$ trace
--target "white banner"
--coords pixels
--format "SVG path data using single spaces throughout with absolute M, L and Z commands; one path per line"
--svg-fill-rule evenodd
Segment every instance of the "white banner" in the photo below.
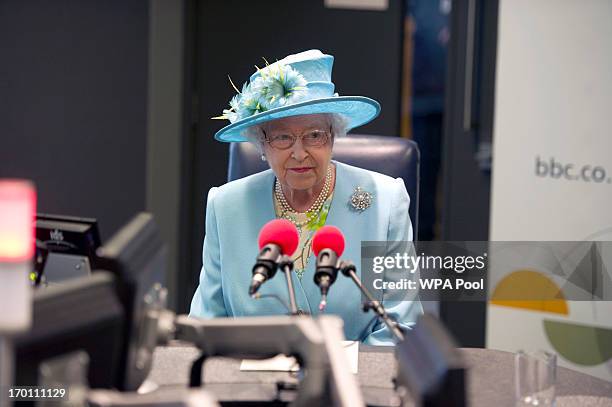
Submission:
M 500 0 L 498 38 L 490 238 L 495 241 L 522 240 L 557 241 L 612 240 L 612 0 Z M 560 364 L 612 381 L 612 302 L 567 301 L 564 306 L 552 309 L 533 303 L 497 306 L 493 300 L 488 307 L 487 347 L 509 351 L 545 349 L 558 353 Z M 567 253 L 557 253 L 550 256 L 576 256 L 578 264 L 588 254 L 569 249 Z M 536 271 L 554 259 L 550 258 L 529 267 L 529 271 Z

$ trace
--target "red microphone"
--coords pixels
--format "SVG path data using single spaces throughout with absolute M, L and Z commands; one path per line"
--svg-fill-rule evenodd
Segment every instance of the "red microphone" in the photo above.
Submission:
M 277 270 L 279 259 L 284 255 L 291 256 L 295 251 L 299 242 L 299 236 L 296 227 L 289 221 L 285 219 L 277 219 L 271 221 L 264 225 L 259 234 L 258 241 L 260 252 L 257 257 L 256 262 L 252 271 L 252 281 L 249 290 L 249 295 L 254 295 L 263 283 L 274 276 Z
M 336 226 L 323 226 L 314 235 L 312 243 L 312 248 L 315 256 L 318 256 L 321 251 L 325 249 L 330 249 L 335 252 L 338 257 L 342 256 L 345 246 L 345 240 L 341 231 Z
M 297 229 L 289 220 L 283 219 L 275 219 L 264 225 L 259 234 L 258 242 L 260 250 L 269 244 L 274 244 L 280 247 L 281 253 L 291 256 L 297 248 L 299 241 L 299 237 Z
M 344 250 L 345 246 L 345 240 L 343 234 L 337 227 L 331 226 L 324 226 L 317 231 L 314 236 L 312 242 L 312 249 L 317 258 L 316 263 L 316 269 L 314 277 L 314 282 L 320 287 L 321 293 L 321 301 L 319 307 L 319 311 L 324 311 L 327 303 L 327 296 L 330 286 L 335 282 L 338 271 L 338 261 Z

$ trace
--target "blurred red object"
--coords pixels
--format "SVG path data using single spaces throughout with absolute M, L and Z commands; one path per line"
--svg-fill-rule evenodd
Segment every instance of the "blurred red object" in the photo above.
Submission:
M 0 180 L 0 262 L 18 262 L 30 260 L 33 257 L 35 245 L 35 226 L 36 202 L 36 192 L 34 186 L 30 181 L 14 179 Z

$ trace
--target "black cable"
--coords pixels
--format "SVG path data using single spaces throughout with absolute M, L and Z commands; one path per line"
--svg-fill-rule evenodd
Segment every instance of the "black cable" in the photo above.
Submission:
M 201 387 L 202 383 L 202 369 L 207 357 L 203 352 L 200 357 L 193 362 L 190 372 L 190 382 L 189 387 L 193 388 L 196 387 Z

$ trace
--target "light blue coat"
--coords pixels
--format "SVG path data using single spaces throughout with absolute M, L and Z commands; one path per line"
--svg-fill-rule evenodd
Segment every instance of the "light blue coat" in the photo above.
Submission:
M 275 177 L 271 170 L 267 170 L 211 189 L 208 196 L 202 270 L 199 285 L 192 300 L 190 315 L 200 317 L 253 316 L 287 314 L 287 310 L 274 298 L 252 299 L 248 294 L 252 267 L 258 252 L 257 237 L 262 226 L 275 218 L 273 202 L 273 188 Z M 411 241 L 413 236 L 408 210 L 410 200 L 402 180 L 337 162 L 336 167 L 336 182 L 333 199 L 326 223 L 338 227 L 345 235 L 346 245 L 342 259 L 354 261 L 360 274 L 361 241 Z M 358 340 L 374 345 L 393 345 L 392 337 L 384 324 L 373 317 L 373 312 L 364 313 L 361 308 L 362 299 L 358 289 L 351 280 L 340 273 L 330 289 L 326 313 L 340 315 L 344 321 L 344 332 L 347 339 Z M 319 314 L 320 291 L 313 281 L 315 258 L 312 254 L 302 280 L 293 275 L 293 280 L 298 308 L 314 315 Z M 407 328 L 411 327 L 423 310 L 419 301 L 388 301 L 381 297 L 389 313 Z M 260 290 L 261 294 L 275 293 L 288 303 L 285 276 L 279 271 L 274 278 L 266 282 Z M 373 194 L 372 206 L 361 212 L 355 211 L 348 203 L 357 186 Z

